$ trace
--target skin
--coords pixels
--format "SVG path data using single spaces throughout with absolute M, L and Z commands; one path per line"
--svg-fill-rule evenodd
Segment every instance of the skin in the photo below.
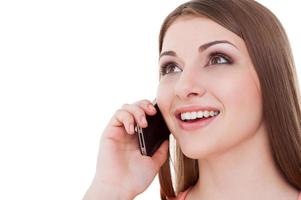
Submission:
M 176 63 L 177 67 L 171 68 L 171 73 L 161 76 L 157 95 L 157 102 L 169 128 L 179 144 L 184 154 L 191 158 L 198 159 L 200 168 L 200 178 L 197 183 L 188 194 L 186 200 L 201 199 L 257 200 L 276 199 L 297 200 L 298 191 L 287 184 L 276 167 L 273 161 L 262 116 L 260 85 L 244 43 L 240 38 L 212 21 L 205 18 L 186 16 L 177 19 L 168 30 L 165 37 L 162 51 L 173 50 L 178 56 L 161 56 L 160 65 L 168 61 Z M 155 115 L 156 111 L 149 100 L 143 100 L 130 104 L 125 104 L 119 109 L 114 114 L 104 130 L 100 142 L 96 171 L 94 178 L 83 199 L 88 200 L 108 199 L 115 200 L 130 200 L 146 190 L 167 158 L 168 142 L 165 141 L 152 157 L 142 156 L 138 147 L 137 136 L 133 131 L 135 123 L 144 128 L 149 124 L 143 123 L 146 115 Z M 174 113 L 175 109 L 189 105 L 212 106 L 219 109 L 221 113 L 209 127 L 193 131 L 184 131 L 180 129 L 175 120 Z M 220 44 L 210 47 L 202 53 L 198 52 L 198 46 L 213 40 L 229 40 L 235 47 L 228 44 Z M 230 66 L 224 58 L 217 57 L 208 59 L 209 52 L 215 50 L 221 51 L 234 61 Z
M 142 100 L 132 104 L 125 104 L 115 112 L 102 134 L 100 142 L 96 172 L 93 180 L 90 186 L 86 192 L 83 199 L 88 200 L 110 199 L 111 200 L 131 200 L 141 193 L 146 190 L 153 180 L 160 168 L 167 158 L 168 141 L 165 141 L 152 157 L 142 156 L 138 147 L 137 136 L 131 128 L 134 129 L 134 122 L 144 129 L 148 124 L 143 122 L 146 115 L 155 115 L 156 111 L 150 100 Z
M 169 61 L 175 64 L 169 73 L 161 76 L 157 94 L 157 102 L 165 120 L 168 126 L 184 154 L 189 158 L 198 159 L 200 177 L 197 183 L 188 193 L 187 200 L 206 199 L 214 200 L 227 199 L 236 200 L 273 199 L 280 200 L 284 199 L 297 200 L 299 192 L 287 183 L 277 169 L 273 159 L 262 114 L 261 90 L 258 78 L 244 42 L 240 37 L 211 20 L 205 17 L 187 16 L 177 18 L 168 29 L 165 35 L 161 52 L 174 51 L 176 55 L 166 55 L 161 57 L 159 61 L 160 67 Z M 219 109 L 220 113 L 214 121 L 206 127 L 191 131 L 181 129 L 174 115 L 175 109 L 189 105 L 212 106 Z M 217 50 L 231 58 L 234 62 L 230 64 L 224 59 L 219 57 L 216 62 L 209 62 L 209 54 Z M 214 45 L 203 51 L 199 52 L 199 45 L 217 40 L 227 40 L 236 46 L 224 43 Z

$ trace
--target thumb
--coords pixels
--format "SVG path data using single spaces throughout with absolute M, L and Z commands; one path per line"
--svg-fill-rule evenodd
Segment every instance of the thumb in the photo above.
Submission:
M 168 155 L 169 141 L 167 140 L 165 140 L 157 150 L 152 157 L 152 160 L 156 163 L 157 167 L 158 170 L 163 164 L 166 160 Z

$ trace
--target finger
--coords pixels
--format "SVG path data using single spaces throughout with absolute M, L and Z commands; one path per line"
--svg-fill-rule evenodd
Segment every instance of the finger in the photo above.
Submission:
M 124 104 L 122 107 L 123 110 L 125 110 L 133 115 L 136 123 L 141 127 L 143 128 L 147 127 L 147 122 L 145 113 L 143 109 L 139 106 L 135 104 Z
M 120 110 L 117 110 L 112 119 L 112 123 L 110 123 L 114 126 L 121 127 L 119 126 L 124 126 L 125 129 L 127 133 L 132 134 L 134 134 L 134 118 L 132 114 L 127 111 L 123 109 L 118 109 Z
M 151 115 L 155 115 L 157 111 L 156 110 L 154 106 L 151 101 L 144 99 L 146 100 L 142 100 L 135 103 L 137 105 L 141 107 L 147 114 L 153 116 Z

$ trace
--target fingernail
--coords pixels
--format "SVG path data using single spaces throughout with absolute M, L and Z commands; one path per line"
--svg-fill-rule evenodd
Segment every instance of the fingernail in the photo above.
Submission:
M 149 110 L 152 110 L 150 111 L 155 112 L 157 110 L 153 107 L 154 106 L 149 104 L 148 106 Z

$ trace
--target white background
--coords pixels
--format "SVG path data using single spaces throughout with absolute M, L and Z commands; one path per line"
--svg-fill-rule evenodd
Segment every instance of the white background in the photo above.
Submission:
M 0 199 L 62 200 L 81 199 L 94 176 L 99 141 L 102 131 L 114 112 L 123 104 L 146 98 L 151 100 L 155 97 L 158 80 L 158 39 L 159 29 L 165 16 L 184 0 L 164 1 L 155 0 L 151 1 L 141 0 L 117 1 L 70 0 L 34 1 L 9 0 L 0 2 Z M 283 24 L 290 39 L 299 76 L 300 76 L 301 31 L 298 27 L 301 16 L 296 1 L 259 0 L 275 13 Z M 135 199 L 159 199 L 159 182 L 156 178 L 152 185 Z

